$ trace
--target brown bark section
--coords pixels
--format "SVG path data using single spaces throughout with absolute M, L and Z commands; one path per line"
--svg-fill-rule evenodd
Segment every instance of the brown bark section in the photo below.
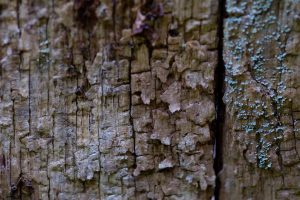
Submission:
M 212 123 L 215 117 L 214 92 L 214 74 L 218 59 L 217 46 L 217 1 L 208 0 L 202 1 L 124 1 L 116 0 L 112 1 L 82 0 L 69 1 L 47 0 L 40 1 L 26 0 L 9 1 L 3 0 L 0 4 L 1 47 L 0 84 L 0 199 L 13 199 L 212 199 L 215 182 L 213 166 L 213 132 Z
M 155 0 L 14 0 L 1 0 L 0 6 L 0 199 L 103 199 L 108 200 L 131 199 L 189 199 L 299 199 L 299 173 L 300 165 L 299 122 L 300 118 L 299 83 L 300 4 L 298 0 L 218 0 Z
M 299 90 L 299 23 L 300 1 L 259 0 L 253 1 L 243 1 L 231 0 L 226 2 L 228 17 L 225 21 L 224 32 L 224 59 L 226 67 L 226 88 L 224 99 L 226 106 L 226 118 L 224 130 L 223 157 L 224 162 L 221 174 L 221 199 L 261 199 L 267 200 L 280 199 L 300 199 L 299 192 L 299 165 L 300 160 L 299 153 L 300 149 L 299 130 Z

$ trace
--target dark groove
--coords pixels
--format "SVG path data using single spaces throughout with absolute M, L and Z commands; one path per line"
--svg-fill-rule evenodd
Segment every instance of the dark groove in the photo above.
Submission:
M 50 113 L 50 107 L 49 109 L 50 103 L 50 88 L 49 90 L 50 86 L 50 66 L 51 68 L 50 59 L 50 53 L 49 53 L 46 55 L 47 69 L 47 112 Z M 49 20 L 51 19 L 47 18 L 46 21 L 46 41 L 50 40 L 49 39 Z M 51 49 L 50 45 L 48 42 L 46 45 L 46 48 Z M 50 52 L 52 51 L 48 51 Z
M 130 57 L 129 68 L 128 74 L 129 78 L 129 86 L 130 84 L 129 91 L 130 96 L 129 101 L 129 119 L 130 125 L 132 129 L 133 145 L 133 153 L 134 162 L 133 169 L 135 170 L 137 166 L 137 162 L 136 145 L 136 134 L 134 124 L 134 120 L 132 114 L 133 105 L 132 100 L 132 75 L 131 77 L 132 69 L 132 60 L 133 60 L 132 56 Z M 134 193 L 136 199 L 137 197 L 137 192 L 136 188 L 137 188 L 136 184 L 136 180 L 134 177 L 134 182 L 135 191 Z M 131 49 L 131 55 L 133 55 L 133 49 Z
M 47 155 L 46 159 L 47 167 L 47 174 L 48 186 L 47 193 L 48 199 L 52 199 L 50 198 L 51 196 L 51 177 L 50 179 L 48 170 L 49 162 L 49 146 L 47 143 Z
M 132 95 L 132 62 L 134 59 L 133 57 L 134 53 L 134 44 L 132 39 L 129 44 L 130 45 L 132 45 L 131 50 L 131 55 L 129 59 L 129 68 L 128 72 L 129 86 L 129 96 L 130 94 L 129 103 L 129 123 L 132 129 L 133 145 L 133 151 L 132 155 L 134 159 L 134 163 L 132 167 L 133 168 L 132 175 L 137 166 L 137 162 L 136 145 L 136 134 L 134 125 L 134 121 L 132 113 L 133 108 Z M 137 199 L 137 188 L 136 179 L 133 175 L 134 187 L 135 188 L 134 193 L 135 199 Z M 133 8 L 134 4 L 134 2 L 135 1 L 132 0 L 128 1 L 128 6 L 129 8 Z M 134 16 L 132 15 L 130 15 L 130 22 L 131 26 L 133 26 L 134 20 Z
M 134 125 L 132 114 L 133 105 L 132 100 L 132 81 L 131 77 L 132 67 L 132 59 L 133 61 L 132 57 L 130 58 L 129 67 L 128 75 L 129 81 L 129 86 L 130 84 L 129 91 L 130 96 L 129 103 L 129 119 L 130 117 L 129 121 L 132 128 L 133 144 L 133 150 L 134 162 L 134 166 L 132 167 L 136 168 L 136 156 L 137 158 L 136 154 L 135 149 L 136 151 L 136 140 L 135 136 L 136 136 Z M 131 51 L 133 55 L 133 50 L 131 50 Z
M 223 167 L 223 138 L 225 115 L 225 105 L 222 99 L 224 95 L 225 77 L 225 65 L 223 57 L 223 50 L 224 24 L 224 20 L 226 17 L 226 9 L 225 11 L 226 0 L 219 0 L 218 8 L 219 12 L 218 21 L 217 20 L 218 26 L 217 34 L 218 42 L 218 63 L 214 73 L 215 83 L 214 93 L 215 95 L 215 101 L 216 117 L 214 131 L 214 147 L 215 145 L 214 154 L 214 170 L 216 175 L 216 179 L 214 193 L 215 200 L 219 200 L 220 198 L 221 182 L 219 174 Z
M 32 87 L 31 72 L 32 68 L 31 67 L 31 60 L 29 63 L 28 79 L 28 116 L 29 114 L 28 118 L 29 130 L 29 135 L 31 135 L 32 131 L 32 126 L 31 111 L 32 111 L 31 108 L 32 99 L 31 101 L 32 95 L 32 89 L 31 85 Z

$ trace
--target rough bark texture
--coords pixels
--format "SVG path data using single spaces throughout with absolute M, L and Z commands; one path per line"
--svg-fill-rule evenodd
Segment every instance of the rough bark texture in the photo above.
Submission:
M 196 1 L 120 1 L 74 0 L 76 1 L 40 0 L 2 0 L 0 5 L 1 11 L 1 74 L 0 88 L 1 172 L 0 195 L 2 199 L 140 199 L 210 199 L 213 195 L 215 179 L 213 164 L 213 135 L 211 125 L 215 117 L 214 104 L 214 72 L 217 62 L 217 2 L 207 0 L 200 3 Z
M 300 177 L 300 139 L 299 135 L 300 103 L 299 55 L 300 35 L 300 2 L 291 0 L 263 0 L 247 1 L 227 0 L 227 11 L 228 17 L 225 21 L 224 34 L 224 59 L 226 67 L 226 90 L 224 98 L 227 110 L 223 138 L 223 157 L 224 163 L 221 181 L 222 185 L 221 200 L 229 196 L 233 199 L 300 199 L 300 187 L 299 183 Z
M 200 0 L 73 0 L 0 0 L 0 199 L 102 199 L 106 200 L 137 199 L 195 200 L 216 199 L 300 199 L 300 143 L 300 99 L 299 63 L 300 45 L 300 2 L 296 0 Z

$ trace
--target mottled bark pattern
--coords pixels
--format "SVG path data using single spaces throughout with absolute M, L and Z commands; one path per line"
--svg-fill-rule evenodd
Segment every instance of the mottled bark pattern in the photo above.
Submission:
M 294 0 L 84 0 L 0 0 L 0 199 L 95 199 L 112 200 L 131 199 L 174 200 L 245 199 L 249 200 L 300 199 L 300 97 L 299 65 L 300 59 L 300 0 Z
M 0 0 L 0 57 L 0 199 L 100 199 L 112 200 L 125 199 L 212 199 L 216 176 L 213 169 L 213 132 L 212 123 L 215 117 L 214 100 L 214 73 L 217 63 L 217 30 L 218 2 L 213 0 L 191 0 L 187 1 L 173 0 L 153 1 L 89 0 Z
M 226 120 L 224 129 L 223 154 L 224 163 L 221 182 L 221 199 L 226 199 L 229 195 L 231 199 L 262 199 L 266 200 L 281 199 L 300 199 L 300 187 L 299 183 L 300 177 L 300 139 L 299 135 L 300 103 L 299 99 L 300 93 L 299 64 L 300 26 L 300 2 L 296 0 L 257 0 L 253 1 L 243 0 L 227 0 L 227 11 L 228 17 L 225 21 L 224 32 L 224 59 L 226 67 L 226 90 L 224 98 L 227 110 Z

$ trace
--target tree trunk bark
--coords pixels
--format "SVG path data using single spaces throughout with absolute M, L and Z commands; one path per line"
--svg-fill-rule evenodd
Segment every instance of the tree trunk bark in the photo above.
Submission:
M 80 0 L 72 1 L 48 1 L 19 0 L 15 1 L 2 1 L 1 6 L 1 120 L 1 198 L 27 199 L 212 199 L 215 180 L 213 165 L 213 145 L 211 124 L 214 119 L 214 72 L 217 62 L 217 1 L 211 1 L 172 1 L 154 2 Z
M 0 195 L 0 199 L 101 199 L 106 200 L 141 199 L 189 200 L 236 199 L 298 199 L 300 188 L 298 181 L 300 177 L 299 135 L 300 101 L 298 57 L 300 40 L 300 2 L 296 0 L 257 0 L 253 1 L 241 0 L 94 0 L 0 0 Z
M 225 21 L 224 32 L 224 60 L 226 68 L 226 91 L 224 97 L 226 109 L 223 143 L 223 158 L 224 162 L 221 181 L 222 185 L 221 200 L 229 196 L 233 199 L 262 199 L 266 200 L 281 199 L 300 199 L 299 186 L 300 139 L 299 134 L 300 128 L 299 73 L 299 58 L 300 5 L 299 1 L 286 1 L 272 0 L 262 1 L 258 0 L 253 2 L 232 0 L 227 2 L 227 9 L 228 17 Z

